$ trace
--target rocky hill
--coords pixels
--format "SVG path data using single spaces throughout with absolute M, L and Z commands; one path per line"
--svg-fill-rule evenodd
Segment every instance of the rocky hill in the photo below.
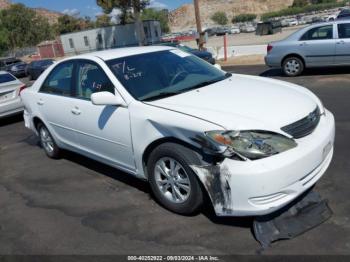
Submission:
M 200 0 L 201 19 L 202 21 L 203 27 L 207 27 L 213 25 L 213 21 L 211 20 L 211 16 L 218 11 L 224 11 L 227 15 L 230 21 L 235 15 L 246 13 L 251 13 L 260 14 L 271 11 L 276 11 L 287 7 L 293 4 L 293 0 Z M 186 29 L 195 28 L 195 19 L 194 8 L 193 4 L 185 4 L 170 13 L 169 18 L 170 26 L 173 31 L 181 31 Z
M 52 11 L 42 8 L 33 8 L 34 11 L 39 15 L 44 17 L 48 19 L 49 23 L 52 24 L 57 23 L 58 18 L 61 16 L 63 16 L 63 14 L 58 12 Z M 3 9 L 8 8 L 12 4 L 10 0 L 0 0 L 0 10 Z

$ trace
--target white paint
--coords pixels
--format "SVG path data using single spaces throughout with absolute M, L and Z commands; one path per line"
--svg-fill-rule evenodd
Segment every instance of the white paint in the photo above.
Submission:
M 222 205 L 215 206 L 216 214 L 235 216 L 264 214 L 271 212 L 285 205 L 316 183 L 326 170 L 331 160 L 333 149 L 326 156 L 324 150 L 329 148 L 329 144 L 333 145 L 335 128 L 333 115 L 325 110 L 319 99 L 307 89 L 285 82 L 264 78 L 240 75 L 234 75 L 227 79 L 205 87 L 174 96 L 149 102 L 141 102 L 134 99 L 121 84 L 103 60 L 118 58 L 158 51 L 172 50 L 172 47 L 144 47 L 119 49 L 88 54 L 63 60 L 67 61 L 78 58 L 88 59 L 98 64 L 113 83 L 117 96 L 125 102 L 125 107 L 95 105 L 87 100 L 42 93 L 38 91 L 51 70 L 62 62 L 52 66 L 43 73 L 30 89 L 23 91 L 22 96 L 26 109 L 25 124 L 35 132 L 33 125 L 33 118 L 38 117 L 44 122 L 59 147 L 77 152 L 147 180 L 143 163 L 143 154 L 148 146 L 159 139 L 175 138 L 201 149 L 193 138 L 198 136 L 204 139 L 204 132 L 212 130 L 261 130 L 279 133 L 287 136 L 280 128 L 306 116 L 318 106 L 323 114 L 317 127 L 312 134 L 296 141 L 298 146 L 285 152 L 259 160 L 238 161 L 227 158 L 221 163 L 221 182 L 229 183 L 231 195 L 225 196 L 233 201 L 229 203 L 230 212 L 225 213 L 222 209 Z M 282 199 L 273 199 L 261 204 L 261 200 L 272 196 L 286 196 Z M 304 185 L 299 181 L 308 175 L 311 181 Z M 111 102 L 110 98 L 103 97 L 100 101 Z M 205 184 L 205 176 L 198 176 Z M 226 189 L 225 194 L 229 194 Z

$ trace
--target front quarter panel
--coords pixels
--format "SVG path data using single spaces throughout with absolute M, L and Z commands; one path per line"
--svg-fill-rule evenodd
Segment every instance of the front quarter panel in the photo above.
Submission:
M 223 128 L 210 122 L 177 112 L 149 105 L 141 102 L 135 101 L 129 105 L 130 118 L 131 122 L 132 138 L 133 147 L 138 176 L 146 179 L 147 176 L 143 167 L 143 155 L 147 147 L 154 142 L 160 139 L 169 138 L 173 138 L 180 140 L 197 148 L 201 148 L 201 144 L 197 142 L 203 137 L 205 131 L 214 130 L 224 130 Z

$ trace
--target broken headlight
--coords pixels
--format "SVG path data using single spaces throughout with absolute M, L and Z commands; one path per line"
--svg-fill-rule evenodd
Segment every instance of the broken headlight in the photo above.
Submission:
M 271 156 L 288 150 L 293 148 L 297 146 L 296 142 L 292 139 L 286 137 L 282 135 L 276 133 L 260 131 L 209 131 L 205 133 L 208 138 L 216 143 L 227 147 L 232 150 L 239 156 L 244 158 L 253 159 L 259 159 Z

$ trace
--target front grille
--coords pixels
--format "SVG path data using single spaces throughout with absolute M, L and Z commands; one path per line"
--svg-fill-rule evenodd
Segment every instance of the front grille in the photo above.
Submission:
M 316 109 L 307 116 L 300 120 L 291 124 L 281 128 L 282 130 L 290 135 L 294 138 L 298 139 L 306 136 L 310 134 L 314 131 L 318 124 L 321 116 L 320 111 L 318 106 Z

